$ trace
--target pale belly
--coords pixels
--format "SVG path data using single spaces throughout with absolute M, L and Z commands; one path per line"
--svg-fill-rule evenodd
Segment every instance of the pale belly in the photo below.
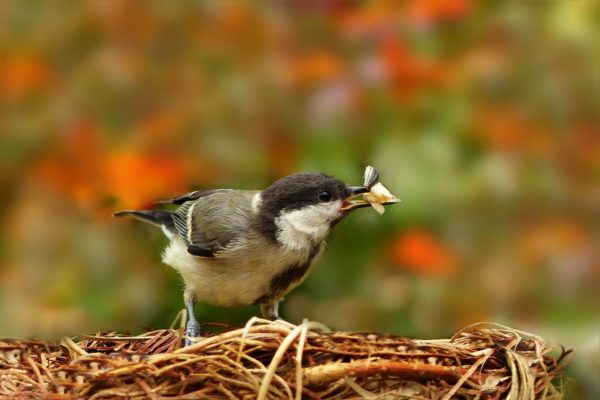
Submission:
M 301 283 L 304 278 L 315 264 L 316 256 L 322 250 L 319 246 L 319 250 L 312 255 L 310 249 L 303 251 L 286 251 L 274 246 L 269 248 L 253 249 L 247 248 L 234 252 L 226 252 L 222 256 L 213 258 L 197 257 L 188 253 L 186 245 L 180 237 L 174 237 L 163 255 L 163 261 L 174 268 L 181 274 L 187 289 L 194 293 L 198 301 L 220 306 L 231 306 L 256 304 L 258 299 L 271 296 L 280 297 Z M 274 291 L 273 281 L 280 282 L 282 276 L 288 280 L 278 291 Z M 295 272 L 295 276 L 286 276 L 291 265 L 305 268 Z

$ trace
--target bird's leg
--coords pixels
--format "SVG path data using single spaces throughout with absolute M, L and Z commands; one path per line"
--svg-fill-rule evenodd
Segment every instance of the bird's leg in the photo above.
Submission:
M 281 319 L 278 314 L 278 308 L 279 302 L 275 301 L 273 302 L 262 304 L 260 305 L 262 317 L 269 320 L 273 321 Z
M 184 342 L 184 346 L 188 346 L 194 343 L 194 338 L 200 337 L 200 325 L 195 316 L 194 307 L 195 309 L 196 300 L 195 295 L 190 291 L 186 290 L 184 293 L 184 300 L 188 315 L 188 321 L 186 327 L 185 337 Z

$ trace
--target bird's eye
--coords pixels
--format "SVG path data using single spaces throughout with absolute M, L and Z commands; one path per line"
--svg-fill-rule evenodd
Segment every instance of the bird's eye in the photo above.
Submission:
M 328 191 L 321 191 L 319 194 L 319 200 L 324 201 L 322 202 L 327 202 L 331 200 L 331 193 Z

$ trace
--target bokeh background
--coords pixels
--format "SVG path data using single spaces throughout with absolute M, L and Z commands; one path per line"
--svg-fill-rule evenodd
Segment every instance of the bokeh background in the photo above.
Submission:
M 368 209 L 357 211 L 336 227 L 320 267 L 282 304 L 282 316 L 296 323 L 305 316 L 342 330 L 376 330 L 423 338 L 446 337 L 467 324 L 485 320 L 508 324 L 576 349 L 578 354 L 568 373 L 570 398 L 600 398 L 599 252 L 600 244 L 600 2 L 591 0 L 477 2 L 473 0 L 367 1 L 287 1 L 270 3 L 238 1 L 105 1 L 58 2 L 2 0 L 0 12 L 0 334 L 52 338 L 102 330 L 133 331 L 168 326 L 182 307 L 180 278 L 159 260 L 166 241 L 161 232 L 141 223 L 110 218 L 119 209 L 153 207 L 152 202 L 203 187 L 262 188 L 283 175 L 304 170 L 320 170 L 359 185 L 365 164 L 378 166 L 383 182 L 403 201 L 380 216 Z M 222 309 L 199 305 L 200 320 L 240 325 L 258 311 L 254 308 Z

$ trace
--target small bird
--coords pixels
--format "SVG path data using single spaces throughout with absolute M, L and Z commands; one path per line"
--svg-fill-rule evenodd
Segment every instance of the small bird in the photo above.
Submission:
M 180 273 L 185 285 L 184 300 L 189 316 L 186 328 L 186 346 L 200 335 L 200 326 L 193 311 L 197 301 L 220 306 L 260 305 L 263 318 L 273 320 L 278 319 L 278 305 L 283 296 L 299 285 L 315 265 L 325 246 L 324 239 L 333 227 L 354 209 L 370 206 L 370 202 L 354 197 L 368 192 L 374 182 L 365 182 L 365 186 L 349 186 L 339 180 L 325 174 L 308 172 L 290 175 L 278 180 L 265 190 L 210 189 L 194 191 L 159 203 L 177 205 L 176 210 L 127 210 L 114 213 L 116 217 L 130 216 L 161 228 L 170 241 L 161 259 Z

